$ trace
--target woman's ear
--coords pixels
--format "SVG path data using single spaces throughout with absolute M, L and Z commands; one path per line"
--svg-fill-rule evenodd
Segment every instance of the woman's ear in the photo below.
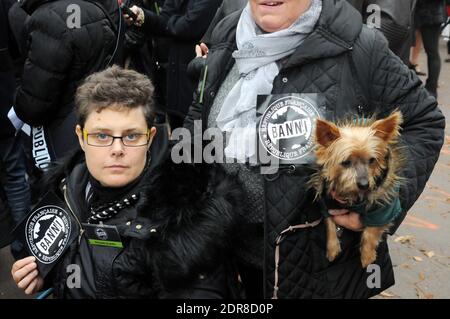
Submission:
M 153 126 L 150 130 L 149 141 L 148 146 L 148 148 L 149 150 L 152 143 L 153 139 L 157 132 L 157 130 L 155 126 Z
M 84 145 L 85 147 L 84 142 L 83 133 L 82 129 L 80 125 L 77 125 L 76 128 L 75 132 L 76 132 L 81 149 L 84 151 Z

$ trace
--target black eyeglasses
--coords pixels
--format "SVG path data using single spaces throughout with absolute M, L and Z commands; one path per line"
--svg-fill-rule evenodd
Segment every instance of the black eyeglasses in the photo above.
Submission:
M 104 133 L 89 133 L 83 129 L 83 134 L 84 138 L 88 145 L 98 147 L 107 147 L 113 144 L 115 139 L 120 139 L 123 145 L 129 147 L 136 147 L 148 145 L 150 137 L 150 130 L 147 131 L 147 133 L 132 133 L 122 136 L 115 136 Z

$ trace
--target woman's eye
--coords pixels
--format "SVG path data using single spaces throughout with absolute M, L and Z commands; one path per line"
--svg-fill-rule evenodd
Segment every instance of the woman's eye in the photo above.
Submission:
M 371 164 L 375 163 L 375 158 L 370 158 L 369 160 L 369 164 Z
M 130 141 L 133 141 L 137 139 L 137 134 L 128 134 L 127 136 L 126 134 L 126 139 Z
M 108 137 L 108 135 L 103 133 L 98 133 L 96 136 L 97 139 L 102 140 L 106 140 Z

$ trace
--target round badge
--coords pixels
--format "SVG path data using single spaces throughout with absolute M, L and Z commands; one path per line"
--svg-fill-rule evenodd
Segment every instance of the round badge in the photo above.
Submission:
M 48 205 L 39 208 L 30 215 L 26 223 L 26 240 L 29 247 L 34 256 L 43 264 L 51 264 L 61 255 L 67 246 L 71 231 L 71 224 L 69 215 L 65 210 L 58 206 Z
M 315 107 L 307 100 L 293 96 L 288 96 L 279 99 L 270 104 L 262 115 L 259 127 L 259 138 L 261 143 L 269 154 L 281 160 L 285 160 L 292 161 L 297 160 L 309 154 L 314 146 L 313 131 L 315 120 L 320 117 L 319 113 Z

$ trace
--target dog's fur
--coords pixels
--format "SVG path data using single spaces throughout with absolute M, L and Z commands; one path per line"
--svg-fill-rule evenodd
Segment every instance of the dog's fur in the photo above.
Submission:
M 316 190 L 316 200 L 320 200 L 326 196 L 337 201 L 344 208 L 363 202 L 366 212 L 376 204 L 390 203 L 397 195 L 397 188 L 400 184 L 402 179 L 398 174 L 402 164 L 402 156 L 398 146 L 398 142 L 402 114 L 398 111 L 393 113 L 387 118 L 375 121 L 374 119 L 362 119 L 345 123 L 337 124 L 319 119 L 317 120 L 315 133 L 317 162 L 319 169 L 313 176 L 310 185 Z M 361 245 L 361 262 L 364 269 L 376 260 L 376 250 L 384 232 L 389 230 L 390 224 L 377 227 L 365 227 L 362 234 Z M 327 229 L 327 257 L 331 262 L 337 257 L 341 250 L 335 224 L 332 218 L 328 217 L 325 221 Z

